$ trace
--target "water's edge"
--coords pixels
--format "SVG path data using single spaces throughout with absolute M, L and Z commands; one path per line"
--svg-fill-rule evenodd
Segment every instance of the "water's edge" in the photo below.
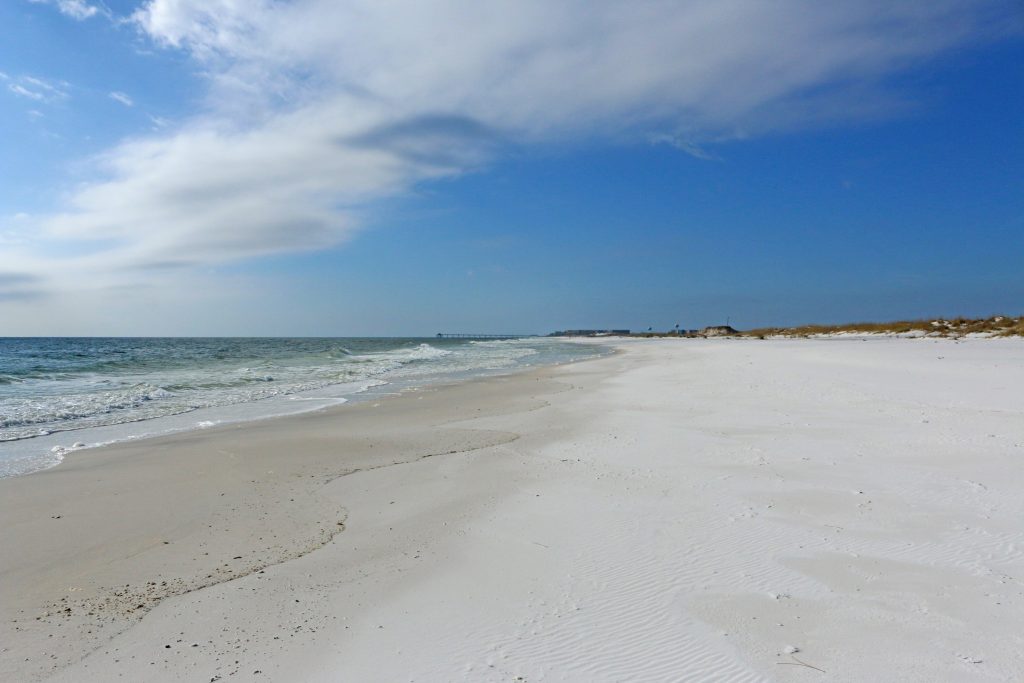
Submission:
M 411 370 L 409 366 L 400 364 L 385 371 L 349 382 L 340 382 L 227 404 L 189 408 L 180 412 L 152 417 L 123 415 L 121 421 L 112 424 L 56 429 L 28 437 L 0 442 L 0 477 L 15 477 L 51 468 L 61 463 L 69 453 L 108 445 L 206 429 L 211 427 L 302 414 L 345 404 L 376 400 L 414 388 L 459 382 L 490 376 L 508 374 L 537 367 L 557 365 L 603 356 L 610 352 L 610 348 L 538 339 L 533 341 L 523 340 L 514 343 L 519 353 L 510 361 L 506 352 L 499 363 L 478 350 L 493 348 L 475 341 L 476 347 L 467 342 L 442 349 L 431 346 L 432 340 L 397 340 L 405 343 L 416 341 L 421 343 L 411 349 L 406 346 L 386 351 L 419 354 L 426 357 Z M 461 352 L 466 357 L 457 362 L 451 357 Z M 0 399 L 4 396 L 4 387 L 0 386 Z M 336 341 L 343 343 L 350 340 L 342 338 Z

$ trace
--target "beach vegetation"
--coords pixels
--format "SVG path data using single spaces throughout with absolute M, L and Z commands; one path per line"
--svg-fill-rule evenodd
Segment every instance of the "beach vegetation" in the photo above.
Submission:
M 806 337 L 842 334 L 914 335 L 932 337 L 946 337 L 957 338 L 970 335 L 981 335 L 995 337 L 1024 336 L 1024 316 L 995 315 L 985 318 L 967 318 L 963 317 L 908 320 L 881 322 L 859 322 L 831 325 L 812 324 L 790 327 L 773 327 L 759 328 L 742 332 L 740 335 L 762 339 L 768 337 Z

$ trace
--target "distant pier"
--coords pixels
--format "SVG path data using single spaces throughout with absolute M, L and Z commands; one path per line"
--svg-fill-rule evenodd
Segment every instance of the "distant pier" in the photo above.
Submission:
M 467 333 L 437 333 L 436 337 L 440 339 L 511 339 L 537 336 L 532 334 L 489 334 Z

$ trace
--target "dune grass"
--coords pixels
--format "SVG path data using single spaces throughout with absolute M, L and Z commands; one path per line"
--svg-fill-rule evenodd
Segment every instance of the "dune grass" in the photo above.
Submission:
M 938 337 L 959 337 L 970 334 L 983 334 L 995 337 L 1024 336 L 1024 316 L 993 316 L 988 318 L 972 319 L 960 317 L 949 319 L 944 318 L 882 322 L 861 322 L 833 325 L 806 325 L 786 328 L 780 327 L 759 328 L 742 332 L 742 335 L 762 338 L 769 336 L 801 337 L 842 333 L 861 334 L 901 334 L 918 333 Z

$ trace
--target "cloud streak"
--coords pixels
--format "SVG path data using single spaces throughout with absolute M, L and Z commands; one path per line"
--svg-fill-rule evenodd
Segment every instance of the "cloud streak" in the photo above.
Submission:
M 115 101 L 127 107 L 134 107 L 134 101 L 128 94 L 118 91 L 113 91 L 109 93 L 109 97 Z
M 50 4 L 55 6 L 60 13 L 71 18 L 79 21 L 83 21 L 99 14 L 105 14 L 99 6 L 91 4 L 85 0 L 29 0 L 35 4 Z
M 39 277 L 26 273 L 18 273 L 0 272 L 0 301 L 30 301 L 43 296 L 44 292 L 37 288 Z
M 69 83 L 62 81 L 52 81 L 25 75 L 16 78 L 0 71 L 0 82 L 6 83 L 8 90 L 18 96 L 38 102 L 51 103 L 66 100 L 69 96 L 68 91 Z
M 149 0 L 129 19 L 146 38 L 167 49 L 185 51 L 209 77 L 206 109 L 175 128 L 162 128 L 150 137 L 125 141 L 96 160 L 96 178 L 72 192 L 65 210 L 36 220 L 29 245 L 13 257 L 49 273 L 103 273 L 102 286 L 137 281 L 148 268 L 162 272 L 332 246 L 343 242 L 359 230 L 359 214 L 374 203 L 428 181 L 469 172 L 500 157 L 508 147 L 594 140 L 655 141 L 671 144 L 698 158 L 714 158 L 713 142 L 889 114 L 905 103 L 885 93 L 885 79 L 953 48 L 997 37 L 1013 4 L 1001 0 L 829 3 L 800 0 L 714 0 L 621 2 L 597 0 L 477 2 L 448 0 L 433 3 L 369 0 L 244 0 Z M 45 90 L 9 80 L 7 84 L 44 96 Z M 91 8 L 85 2 L 58 2 L 64 8 Z M 114 91 L 109 96 L 130 107 L 131 99 Z

